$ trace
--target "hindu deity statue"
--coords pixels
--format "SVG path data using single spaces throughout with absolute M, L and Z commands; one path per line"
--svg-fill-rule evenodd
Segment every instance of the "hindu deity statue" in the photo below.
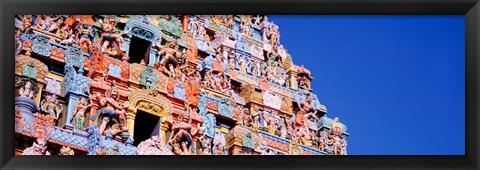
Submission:
M 28 78 L 21 78 L 23 79 L 19 79 L 15 84 L 16 87 L 19 88 L 19 96 L 27 98 L 34 99 L 35 96 L 38 90 L 38 88 L 35 81 L 32 80 Z
M 323 130 L 321 131 L 320 132 L 320 133 L 318 145 L 319 150 L 324 151 L 325 151 L 326 144 L 331 142 L 330 141 L 328 138 L 328 137 L 327 133 Z
M 273 25 L 270 25 L 268 30 L 266 36 L 270 42 L 271 45 L 274 46 L 278 45 L 279 40 L 280 38 L 280 34 L 278 30 L 278 27 L 279 26 L 271 24 Z
M 211 88 L 218 91 L 223 92 L 225 91 L 226 85 L 227 76 L 221 72 L 218 72 L 216 75 L 212 75 L 213 73 L 211 70 L 207 76 L 206 76 L 208 79 L 208 83 L 210 87 Z
M 280 138 L 285 139 L 286 139 L 287 135 L 287 128 L 285 123 L 281 123 L 280 126 Z
M 37 17 L 35 21 L 35 26 L 38 28 L 51 33 L 59 28 L 59 24 L 63 22 L 63 20 L 59 17 L 61 16 L 53 16 L 45 15 L 41 15 Z
M 195 17 L 191 17 L 190 19 L 189 17 L 188 30 L 188 31 L 192 33 L 192 37 L 196 37 L 198 33 L 198 29 L 200 26 L 199 27 L 199 22 Z
M 108 16 L 103 19 L 104 20 L 99 20 L 99 21 L 101 25 L 102 33 L 99 39 L 102 45 L 101 46 L 101 51 L 106 54 L 108 47 L 114 48 L 118 48 L 121 52 L 125 52 L 125 50 L 123 47 L 124 38 L 122 37 L 127 34 L 128 34 L 129 31 L 127 30 L 120 33 L 118 33 L 116 28 L 117 22 L 115 18 L 115 16 Z
M 337 117 L 336 116 L 331 124 L 331 130 L 332 134 L 336 135 L 341 136 L 343 132 L 342 128 L 339 122 L 339 118 Z
M 32 15 L 21 15 L 20 18 L 21 16 L 22 25 L 23 23 L 23 28 L 20 30 L 23 32 L 27 32 L 28 29 L 30 29 L 33 23 L 33 19 Z
M 310 130 L 306 123 L 301 125 L 297 125 L 294 130 L 294 137 L 292 138 L 295 138 L 305 145 L 308 146 L 312 146 L 312 142 L 311 140 L 312 138 Z
M 212 148 L 211 144 L 212 140 L 209 137 L 203 136 L 199 138 L 200 142 L 201 150 L 201 155 L 211 155 L 212 153 Z
M 228 151 L 226 147 L 225 135 L 222 133 L 221 132 L 217 132 L 215 135 L 213 142 L 213 155 L 227 155 L 228 153 Z
M 343 146 L 341 145 L 343 145 L 341 137 L 337 135 L 329 135 L 330 139 L 329 143 L 327 144 L 332 145 L 333 145 L 332 148 L 333 154 L 336 155 L 343 155 L 342 150 L 343 150 Z
M 276 128 L 277 123 L 278 125 L 278 121 L 276 116 L 273 112 L 269 114 L 266 113 L 268 112 L 263 112 L 263 117 L 264 115 L 265 120 L 267 123 L 268 127 L 267 127 L 269 135 L 270 134 L 275 134 Z
M 87 99 L 83 97 L 81 97 L 79 101 L 77 103 L 74 109 L 71 122 L 72 120 L 74 128 L 74 129 L 82 131 L 85 129 L 83 127 L 85 118 L 85 114 L 88 109 L 92 107 L 93 103 L 92 98 L 90 97 L 88 97 L 89 101 L 87 101 Z
M 341 140 L 342 144 L 341 146 L 342 146 L 341 154 L 343 155 L 347 155 L 347 151 L 346 146 L 347 148 L 347 143 L 348 143 L 345 138 L 342 138 L 342 142 Z
M 169 41 L 165 46 L 158 51 L 158 56 L 163 56 L 163 57 L 160 61 L 155 63 L 155 67 L 166 75 L 170 77 L 170 78 L 174 78 L 175 76 L 175 69 L 180 63 L 183 57 L 184 58 L 186 59 L 186 52 L 185 48 L 181 53 L 177 52 L 179 47 L 176 39 L 172 39 L 174 40 Z M 160 49 L 160 45 L 157 41 L 157 47 L 159 47 Z
M 247 36 L 251 36 L 251 33 L 252 17 L 248 15 L 241 15 L 240 18 L 241 23 L 240 27 L 241 29 L 241 33 L 242 33 Z
M 63 39 L 67 39 L 71 37 L 72 37 L 73 33 L 73 31 L 67 23 L 61 23 L 59 27 L 59 29 L 57 29 L 56 34 L 59 38 Z
M 192 139 L 199 131 L 199 129 L 193 128 L 191 124 L 192 119 L 190 114 L 187 110 L 179 116 L 178 121 L 173 124 L 172 129 L 172 134 L 171 138 L 168 142 L 172 147 L 173 145 L 173 152 L 178 155 L 190 155 L 191 153 L 190 147 L 192 146 Z
M 267 141 L 263 140 L 262 140 L 258 146 L 257 149 L 260 153 L 260 155 L 273 155 L 275 154 L 272 150 L 271 151 L 268 147 Z
M 202 26 L 198 26 L 198 28 L 196 34 L 194 34 L 194 38 L 202 41 L 206 41 L 208 38 L 207 32 L 206 31 L 204 27 Z
M 70 147 L 62 146 L 60 150 L 59 156 L 60 155 L 74 155 L 74 149 L 73 151 Z
M 169 149 L 164 146 L 162 146 L 162 138 L 161 138 L 158 136 L 154 136 L 142 142 L 137 146 L 137 155 L 173 155 L 173 153 Z
M 48 95 L 47 94 L 46 99 L 43 99 L 40 104 L 42 113 L 47 114 L 54 116 L 56 122 L 64 108 L 63 104 L 60 104 L 58 99 L 57 98 L 56 94 L 51 94 L 53 95 Z
M 218 26 L 221 26 L 224 21 L 225 16 L 223 15 L 210 15 L 210 17 L 213 23 Z
M 316 119 L 317 120 L 319 120 L 320 119 L 316 116 L 317 112 L 316 108 L 315 107 L 312 102 L 312 96 L 308 93 L 307 92 L 306 98 L 302 101 L 298 103 L 298 107 L 300 110 L 299 109 L 297 116 L 296 114 L 297 123 L 307 123 L 309 118 L 312 117 Z
M 100 134 L 105 135 L 105 130 L 108 124 L 111 122 L 114 124 L 110 127 L 115 129 L 118 134 L 118 130 L 126 132 L 129 130 L 126 126 L 126 113 L 125 109 L 127 109 L 131 104 L 127 101 L 122 104 L 118 103 L 120 96 L 114 80 L 110 89 L 105 91 L 105 95 L 103 98 L 100 93 L 96 93 L 96 97 L 99 102 L 99 108 L 96 113 L 92 118 L 93 120 L 97 120 L 98 116 L 103 115 L 101 126 L 100 124 Z M 113 136 L 117 133 L 112 133 Z
M 298 87 L 301 89 L 306 90 L 310 90 L 310 86 L 308 80 L 309 82 L 308 77 L 309 77 L 308 73 L 306 73 L 305 69 L 302 64 L 302 66 L 298 69 L 299 71 L 299 72 L 297 76 Z
M 46 140 L 42 138 L 38 138 L 33 144 L 32 146 L 27 148 L 23 151 L 22 155 L 51 155 L 47 150 L 47 142 Z
M 247 65 L 247 60 L 246 56 L 242 54 L 239 59 L 238 61 L 239 69 L 241 72 L 246 73 Z
M 78 40 L 77 45 L 81 47 L 82 51 L 89 53 L 89 50 L 93 40 L 93 30 L 92 26 L 87 23 L 88 22 L 84 22 L 80 24 L 77 29 L 78 30 L 77 34 Z
M 229 29 L 232 30 L 235 24 L 234 17 L 233 15 L 227 15 L 225 21 L 224 25 Z

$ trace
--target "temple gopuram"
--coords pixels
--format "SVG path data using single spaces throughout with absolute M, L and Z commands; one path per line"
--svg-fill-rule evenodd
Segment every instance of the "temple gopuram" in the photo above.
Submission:
M 127 15 L 20 15 L 16 18 L 15 96 L 15 155 L 347 155 L 347 127 L 336 118 L 328 118 L 326 106 L 322 105 L 310 85 L 313 79 L 308 69 L 293 63 L 293 58 L 280 42 L 279 27 L 268 20 L 267 16 L 229 15 L 161 15 L 157 16 Z

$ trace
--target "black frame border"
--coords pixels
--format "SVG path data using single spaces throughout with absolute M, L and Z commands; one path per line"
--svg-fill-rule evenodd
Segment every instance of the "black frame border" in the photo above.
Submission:
M 0 2 L 1 20 L 0 36 L 2 39 L 0 47 L 1 54 L 0 59 L 1 66 L 0 91 L 0 110 L 4 112 L 0 117 L 0 168 L 5 169 L 65 169 L 69 168 L 94 169 L 114 168 L 131 169 L 149 168 L 162 169 L 290 169 L 346 169 L 361 168 L 370 169 L 374 168 L 393 169 L 478 169 L 480 164 L 479 153 L 479 114 L 480 97 L 478 87 L 479 79 L 480 15 L 480 5 L 479 0 L 312 0 L 268 0 L 263 1 L 253 0 L 231 0 L 227 2 L 223 0 L 205 0 L 201 2 L 194 0 L 165 0 L 161 1 L 145 0 L 106 0 L 101 2 L 93 0 L 72 0 L 67 2 L 58 0 L 4 0 Z M 199 157 L 187 156 L 178 157 L 160 156 L 77 156 L 66 157 L 56 156 L 39 157 L 25 156 L 14 156 L 14 130 L 14 93 L 12 89 L 14 82 L 14 19 L 14 15 L 23 14 L 168 14 L 193 14 L 199 14 L 293 14 L 297 15 L 314 14 L 344 14 L 375 15 L 382 14 L 405 15 L 435 15 L 446 14 L 465 15 L 466 56 L 465 60 L 466 74 L 466 86 L 465 90 L 466 104 L 466 141 L 465 156 L 320 156 L 279 156 L 275 157 L 259 156 L 254 157 L 242 156 L 203 156 Z

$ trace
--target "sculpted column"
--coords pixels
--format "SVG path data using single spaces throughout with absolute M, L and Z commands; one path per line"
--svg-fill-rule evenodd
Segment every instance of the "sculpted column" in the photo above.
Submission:
M 126 111 L 127 111 L 126 116 L 126 123 L 127 127 L 129 130 L 130 137 L 132 140 L 134 136 L 134 129 L 135 117 L 137 110 L 135 107 L 130 106 Z

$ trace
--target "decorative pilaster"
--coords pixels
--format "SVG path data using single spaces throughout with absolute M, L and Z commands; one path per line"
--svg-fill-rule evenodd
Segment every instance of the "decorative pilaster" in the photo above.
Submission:
M 162 138 L 162 146 L 164 146 L 166 144 L 167 140 L 166 133 L 170 127 L 170 124 L 167 123 L 163 121 L 161 123 L 160 129 L 161 128 L 160 134 L 160 138 Z
M 127 121 L 126 119 L 127 128 L 129 129 L 129 131 L 130 136 L 133 140 L 134 130 L 135 117 L 137 110 L 137 109 L 133 107 L 128 107 L 126 111 L 127 111 L 126 117 Z
M 81 96 L 75 93 L 67 93 L 66 99 L 67 105 L 66 119 L 65 123 L 64 128 L 69 129 L 73 129 L 73 121 L 72 116 L 76 105 L 78 100 Z

